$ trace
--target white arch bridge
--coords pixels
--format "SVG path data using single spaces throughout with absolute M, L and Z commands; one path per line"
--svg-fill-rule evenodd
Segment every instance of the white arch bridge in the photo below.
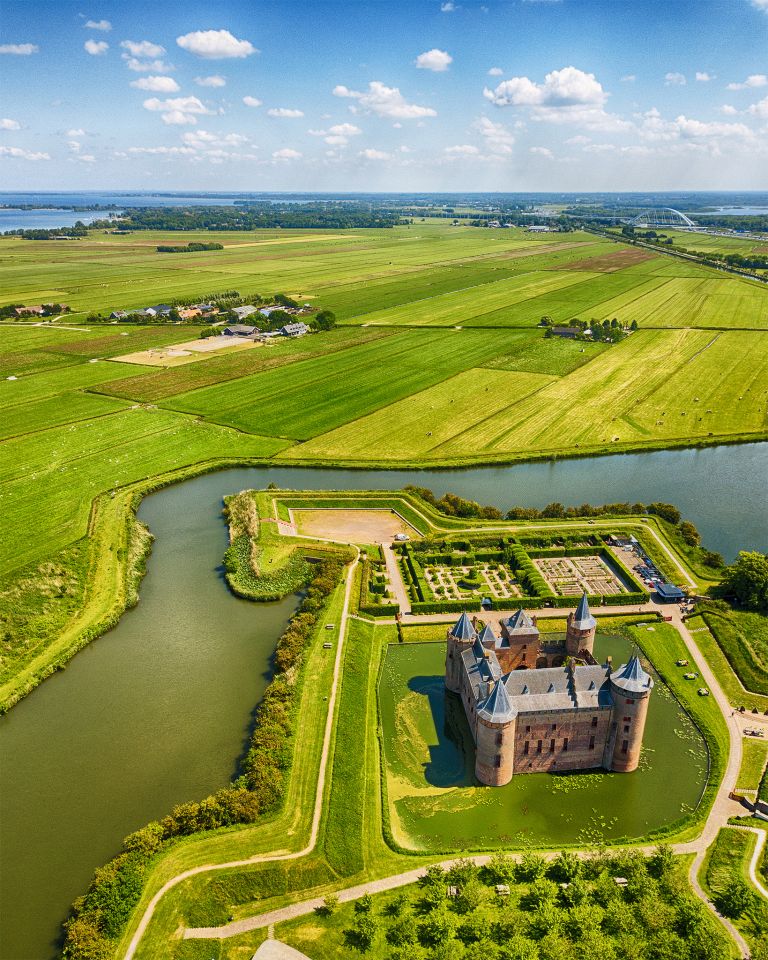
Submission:
M 652 208 L 644 211 L 628 221 L 630 226 L 649 227 L 692 228 L 696 226 L 694 221 L 678 210 L 668 207 Z

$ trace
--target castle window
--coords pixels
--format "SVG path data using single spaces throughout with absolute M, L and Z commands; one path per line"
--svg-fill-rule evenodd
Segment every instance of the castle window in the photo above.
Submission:
M 531 729 L 530 725 L 528 725 L 527 727 L 526 725 L 525 731 L 526 733 L 530 733 Z
M 594 727 L 592 728 L 597 727 L 598 722 L 598 718 L 597 716 L 593 716 L 591 722 L 591 726 Z
M 503 743 L 503 733 L 501 732 L 500 731 L 497 735 L 496 741 L 497 745 L 502 745 Z
M 593 750 L 595 746 L 595 737 L 591 735 L 589 742 L 589 750 Z
M 495 766 L 496 768 L 500 768 L 502 764 L 502 759 L 500 755 L 495 756 Z
M 529 741 L 525 741 L 524 744 L 523 755 L 526 756 L 529 754 Z
M 557 725 L 558 724 L 554 723 L 552 725 L 552 730 L 556 730 L 557 729 Z
M 550 742 L 550 753 L 554 753 L 555 751 L 555 739 L 551 739 Z
M 537 743 L 537 754 L 540 754 L 542 751 L 543 740 L 538 740 Z
M 631 717 L 627 716 L 624 716 L 623 718 L 623 722 L 626 723 L 630 723 L 631 721 Z
M 628 740 L 623 740 L 622 745 L 621 751 L 624 755 L 628 752 Z
M 630 729 L 630 725 L 626 724 L 624 726 L 624 733 L 629 733 Z
M 625 703 L 628 705 L 632 705 L 633 701 L 633 700 L 629 698 L 625 700 Z
M 564 738 L 563 749 L 564 753 L 568 751 L 568 745 L 569 741 L 568 738 Z

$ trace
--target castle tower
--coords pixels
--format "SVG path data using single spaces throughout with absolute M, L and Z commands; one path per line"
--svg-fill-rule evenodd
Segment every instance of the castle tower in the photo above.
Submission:
M 613 702 L 611 729 L 604 759 L 604 766 L 616 772 L 630 772 L 637 769 L 640 758 L 650 695 L 654 682 L 643 668 L 637 655 L 633 655 L 629 661 L 610 675 L 610 686 Z
M 465 611 L 454 626 L 447 631 L 447 641 L 445 683 L 446 689 L 455 693 L 461 693 L 461 653 L 473 644 L 478 635 Z
M 500 786 L 510 782 L 514 771 L 514 749 L 517 713 L 508 696 L 503 679 L 497 679 L 488 698 L 478 703 L 476 733 L 476 756 L 475 775 L 480 782 L 490 786 Z
M 570 612 L 567 619 L 566 642 L 566 653 L 570 656 L 578 656 L 581 651 L 585 650 L 592 654 L 594 645 L 596 622 L 590 611 L 586 592 L 584 592 L 575 612 Z

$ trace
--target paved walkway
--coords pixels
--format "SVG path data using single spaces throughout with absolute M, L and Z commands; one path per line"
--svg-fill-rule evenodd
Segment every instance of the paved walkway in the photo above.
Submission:
M 236 861 L 195 867 L 175 876 L 161 887 L 150 901 L 141 919 L 124 955 L 125 960 L 132 960 L 157 906 L 164 895 L 177 884 L 195 875 L 212 871 L 275 861 L 297 859 L 312 853 L 317 842 L 323 806 L 325 782 L 333 731 L 335 708 L 342 662 L 342 655 L 348 630 L 350 597 L 356 568 L 359 561 L 359 549 L 356 558 L 349 566 L 346 579 L 345 592 L 330 695 L 319 770 L 312 823 L 308 843 L 302 850 L 291 853 L 260 855 Z
M 401 611 L 405 615 L 410 615 L 410 611 L 411 601 L 403 580 L 399 566 L 398 560 L 394 552 L 390 543 L 381 543 L 381 549 L 384 557 L 387 574 L 392 591 L 399 606 Z
M 252 960 L 310 960 L 304 954 L 294 948 L 275 939 L 269 939 L 263 942 L 253 956 Z

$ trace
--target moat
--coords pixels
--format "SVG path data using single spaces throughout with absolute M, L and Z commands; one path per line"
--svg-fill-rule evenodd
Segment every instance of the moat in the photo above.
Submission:
M 115 853 L 121 837 L 181 801 L 206 795 L 232 777 L 248 731 L 252 712 L 267 682 L 275 639 L 294 608 L 294 599 L 258 606 L 234 599 L 222 582 L 220 565 L 227 537 L 220 513 L 222 495 L 272 482 L 296 488 L 342 489 L 397 488 L 413 482 L 506 508 L 516 504 L 541 506 L 555 499 L 565 504 L 660 500 L 674 502 L 699 528 L 706 544 L 731 559 L 739 548 L 763 548 L 768 536 L 763 478 L 768 474 L 768 444 L 759 444 L 460 471 L 355 471 L 266 468 L 223 471 L 167 489 L 146 499 L 139 513 L 156 537 L 138 607 L 125 615 L 116 628 L 78 654 L 66 670 L 49 679 L 0 721 L 0 762 L 4 775 L 0 842 L 3 852 L 0 952 L 2 960 L 46 960 L 56 954 L 56 938 L 71 901 L 85 890 L 94 869 Z M 673 798 L 677 809 L 699 796 L 693 772 L 700 769 L 700 756 L 691 767 L 691 794 Z M 636 823 L 624 823 L 620 833 L 640 831 L 650 815 L 639 807 Z M 573 805 L 586 803 L 592 817 L 589 793 L 580 790 L 562 794 Z

